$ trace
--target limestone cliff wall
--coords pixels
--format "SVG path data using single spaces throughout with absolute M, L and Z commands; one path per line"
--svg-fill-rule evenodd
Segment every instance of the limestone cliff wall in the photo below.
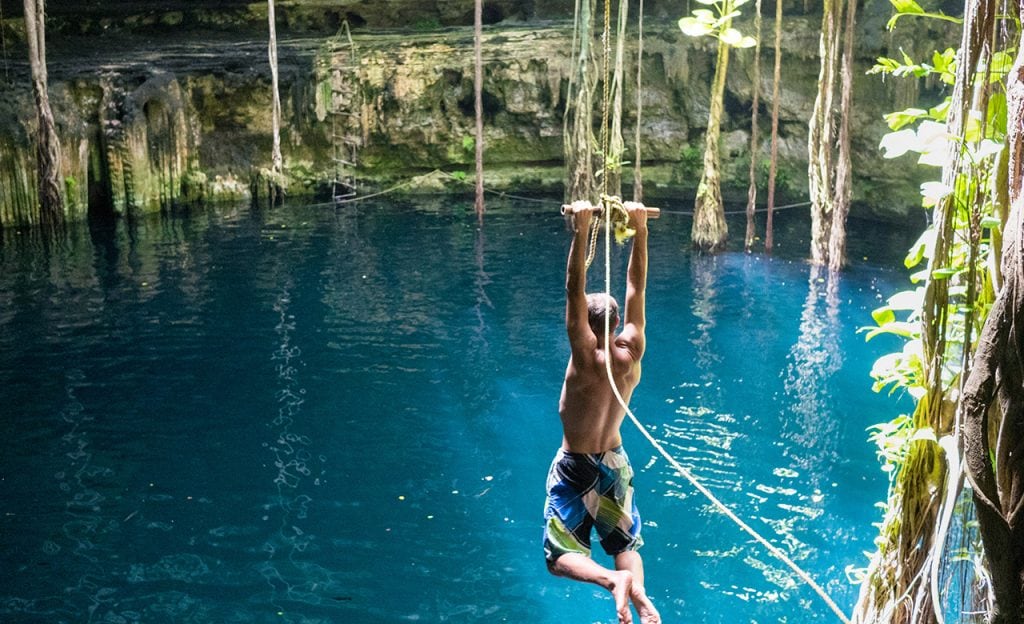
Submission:
M 70 218 L 84 218 L 90 211 L 129 214 L 183 202 L 247 195 L 270 161 L 270 88 L 265 43 L 258 37 L 178 29 L 175 36 L 65 37 L 51 45 L 51 96 L 61 138 Z M 304 33 L 283 37 L 279 45 L 284 113 L 283 148 L 292 194 L 328 194 L 341 168 L 365 187 L 387 185 L 430 170 L 471 171 L 473 152 L 472 31 L 465 27 L 382 32 L 356 28 L 351 43 L 345 36 Z M 515 190 L 556 189 L 562 182 L 562 113 L 570 63 L 572 27 L 568 21 L 511 21 L 487 28 L 485 35 L 485 164 L 489 187 Z M 711 43 L 683 37 L 672 20 L 648 23 L 643 60 L 643 159 L 649 190 L 690 200 L 697 179 L 714 59 Z M 890 218 L 905 214 L 919 203 L 912 162 L 898 168 L 882 161 L 876 146 L 885 129 L 881 114 L 915 102 L 920 94 L 898 81 L 885 82 L 864 74 L 876 56 L 886 53 L 886 38 L 864 36 L 859 58 L 853 111 L 856 213 Z M 35 222 L 34 123 L 25 64 L 9 60 L 0 109 L 0 227 Z M 806 184 L 806 126 L 817 77 L 817 17 L 788 17 L 784 42 L 780 182 L 791 198 L 800 198 Z M 752 51 L 741 51 L 730 61 L 722 151 L 726 195 L 745 198 L 753 76 Z M 762 137 L 767 134 L 772 55 L 768 49 L 762 59 Z M 624 128 L 631 136 L 635 122 L 635 84 L 627 85 Z M 181 22 L 164 12 L 152 23 L 172 28 Z M 517 3 L 491 3 L 492 9 L 506 18 Z M 445 16 L 441 4 L 450 8 L 455 22 L 455 4 L 439 2 L 428 14 Z M 15 41 L 16 18 L 4 24 Z M 767 159 L 766 141 L 756 159 Z M 625 160 L 633 161 L 631 138 Z M 255 4 L 238 10 L 259 13 Z M 343 3 L 352 14 L 359 3 Z M 628 63 L 635 64 L 635 44 Z

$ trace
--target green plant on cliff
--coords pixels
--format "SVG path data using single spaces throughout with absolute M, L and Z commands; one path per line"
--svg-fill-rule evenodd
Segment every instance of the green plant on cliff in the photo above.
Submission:
M 678 168 L 682 180 L 686 180 L 698 177 L 702 171 L 703 158 L 701 150 L 699 147 L 692 145 L 684 145 L 680 151 L 680 158 L 678 164 Z
M 64 187 L 67 199 L 70 204 L 76 201 L 78 192 L 78 180 L 73 176 L 66 176 L 64 179 Z
M 426 18 L 420 19 L 413 23 L 412 28 L 418 32 L 431 32 L 439 30 L 443 27 L 441 23 L 436 17 Z
M 983 568 L 979 555 L 964 543 L 955 554 L 943 550 L 952 524 L 973 524 L 973 518 L 955 516 L 970 506 L 959 505 L 964 465 L 956 420 L 966 372 L 972 364 L 974 347 L 999 287 L 1001 233 L 1007 220 L 1006 152 L 1007 126 L 1005 79 L 1012 60 L 1009 47 L 982 55 L 978 41 L 997 41 L 994 18 L 983 28 L 965 29 L 963 47 L 969 61 L 957 67 L 955 51 L 934 52 L 929 62 L 916 62 L 904 53 L 901 60 L 879 58 L 875 73 L 931 79 L 954 88 L 952 94 L 930 109 L 911 108 L 886 115 L 891 131 L 880 145 L 888 158 L 917 153 L 920 164 L 941 168 L 941 178 L 921 185 L 922 206 L 933 211 L 932 223 L 911 248 L 905 262 L 915 287 L 895 294 L 872 315 L 877 325 L 868 330 L 868 339 L 881 333 L 900 337 L 903 347 L 878 359 L 872 371 L 875 391 L 903 392 L 912 400 L 913 410 L 871 427 L 871 437 L 891 481 L 874 553 L 867 568 L 856 573 L 863 583 L 854 621 L 880 623 L 930 623 L 941 617 L 946 606 L 939 580 L 953 566 L 968 562 L 968 574 Z M 893 0 L 902 15 L 928 15 L 912 0 Z M 1019 33 L 1019 24 L 1007 24 L 1007 29 Z M 983 4 L 971 2 L 969 10 Z
M 785 163 L 776 162 L 773 170 L 771 157 L 761 160 L 758 164 L 758 185 L 768 187 L 770 184 L 780 196 L 792 195 L 796 194 L 797 188 L 796 186 L 798 178 L 797 172 L 790 166 Z
M 723 249 L 728 236 L 721 193 L 719 144 L 721 120 L 724 108 L 724 95 L 730 49 L 752 47 L 757 42 L 751 37 L 745 36 L 731 24 L 740 14 L 738 8 L 749 0 L 697 0 L 701 4 L 709 8 L 695 9 L 692 14 L 679 20 L 679 26 L 683 33 L 693 37 L 709 36 L 717 39 L 717 53 L 714 78 L 712 84 L 708 123 L 705 139 L 702 174 L 696 195 L 691 240 L 694 247 L 702 251 L 717 251 Z

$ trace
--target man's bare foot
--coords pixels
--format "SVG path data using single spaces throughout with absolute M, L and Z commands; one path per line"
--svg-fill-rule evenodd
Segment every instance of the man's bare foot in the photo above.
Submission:
M 631 590 L 630 597 L 640 617 L 641 624 L 661 624 L 660 614 L 649 599 L 642 587 L 632 586 Z
M 632 615 L 629 605 L 629 598 L 633 592 L 633 587 L 632 585 L 633 577 L 631 572 L 626 570 L 611 572 L 612 582 L 608 589 L 610 590 L 614 598 L 619 624 L 632 624 Z

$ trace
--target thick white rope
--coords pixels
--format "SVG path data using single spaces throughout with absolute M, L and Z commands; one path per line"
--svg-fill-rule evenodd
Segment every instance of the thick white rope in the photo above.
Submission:
M 721 501 L 688 470 L 678 463 L 648 431 L 633 413 L 621 395 L 615 383 L 611 364 L 610 339 L 610 309 L 606 307 L 604 345 L 607 376 L 614 395 L 634 425 L 669 464 L 697 490 L 707 498 L 720 511 L 741 529 L 762 545 L 775 557 L 787 566 L 814 590 L 844 624 L 850 624 L 850 620 L 819 584 L 780 549 L 767 540 L 740 518 Z M 605 219 L 605 295 L 611 297 L 611 207 L 605 207 L 603 211 Z

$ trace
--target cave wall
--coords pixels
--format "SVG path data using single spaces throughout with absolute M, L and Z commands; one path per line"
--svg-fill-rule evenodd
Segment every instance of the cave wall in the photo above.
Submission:
M 224 3 L 216 21 L 203 2 L 121 15 L 51 6 L 58 35 L 50 46 L 51 97 L 61 139 L 69 219 L 85 218 L 90 213 L 133 214 L 190 201 L 245 197 L 269 163 L 271 136 L 269 71 L 265 45 L 256 25 L 266 4 Z M 365 185 L 382 187 L 430 170 L 471 171 L 473 154 L 472 30 L 444 24 L 462 21 L 464 2 L 419 2 L 424 21 L 404 30 L 373 30 L 372 24 L 390 25 L 402 16 L 379 3 L 349 2 L 321 3 L 283 3 L 292 34 L 278 41 L 284 118 L 282 144 L 291 195 L 324 195 L 337 175 L 334 158 L 355 161 L 348 171 Z M 572 23 L 547 19 L 572 10 L 559 3 L 489 2 L 493 17 L 504 21 L 484 31 L 485 168 L 489 187 L 518 191 L 559 189 L 562 179 L 562 114 L 570 63 Z M 648 19 L 644 46 L 643 157 L 647 190 L 690 199 L 698 178 L 714 57 L 713 43 L 682 36 L 672 19 Z M 899 219 L 918 205 L 916 171 L 910 161 L 897 168 L 882 160 L 876 145 L 886 130 L 881 114 L 941 95 L 908 90 L 906 81 L 883 81 L 864 73 L 892 45 L 869 12 L 863 21 L 853 109 L 855 185 L 854 215 Z M 818 16 L 787 16 L 783 47 L 783 92 L 781 98 L 780 184 L 784 197 L 801 198 L 806 189 L 806 126 L 817 79 Z M 25 64 L 14 62 L 0 100 L 0 227 L 36 222 L 34 170 L 34 117 Z M 752 50 L 735 52 L 731 60 L 722 137 L 723 179 L 727 198 L 745 199 L 753 76 Z M 762 147 L 757 160 L 766 161 L 772 53 L 765 49 L 762 59 L 761 91 Z M 350 40 L 337 31 L 310 35 L 310 24 L 331 24 L 357 15 L 362 21 Z M 635 90 L 627 78 L 624 119 L 628 161 L 632 161 Z M 3 22 L 9 41 L 17 42 L 18 17 Z M 245 36 L 231 29 L 235 19 L 256 29 Z M 666 3 L 654 3 L 653 16 L 670 12 Z M 627 50 L 627 67 L 635 64 L 635 42 Z M 112 35 L 96 35 L 105 22 Z

